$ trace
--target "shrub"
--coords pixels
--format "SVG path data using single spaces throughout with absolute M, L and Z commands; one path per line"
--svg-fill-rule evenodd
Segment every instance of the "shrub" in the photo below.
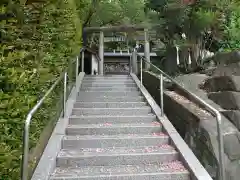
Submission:
M 44 94 L 56 79 L 73 55 L 79 51 L 81 44 L 81 26 L 79 17 L 79 13 L 76 9 L 74 0 L 54 0 L 37 3 L 32 0 L 23 5 L 17 0 L 9 1 L 5 0 L 0 2 L 1 14 L 5 14 L 1 20 L 1 27 L 0 64 L 0 137 L 0 179 L 9 180 L 20 180 L 20 167 L 22 148 L 22 136 L 25 118 L 29 111 Z M 59 100 L 58 96 L 60 91 L 59 87 L 56 91 L 46 102 L 36 115 L 31 126 L 30 142 L 31 148 L 35 147 L 43 129 L 57 113 L 57 109 L 60 109 L 56 105 Z

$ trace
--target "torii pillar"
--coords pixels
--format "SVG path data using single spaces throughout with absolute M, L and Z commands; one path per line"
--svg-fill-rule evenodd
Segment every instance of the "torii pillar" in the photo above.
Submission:
M 133 73 L 138 74 L 138 68 L 137 57 L 137 53 L 135 49 L 134 48 L 132 53 L 131 60 L 131 66 L 132 68 L 131 69 Z
M 145 41 L 144 50 L 144 55 L 148 63 L 149 61 L 150 63 L 150 49 L 149 36 L 148 29 L 144 29 L 144 37 Z M 145 69 L 148 70 L 150 69 L 150 64 L 146 63 L 145 64 Z
M 102 75 L 103 75 L 104 60 L 104 35 L 103 31 L 100 31 L 99 38 L 99 54 L 100 60 L 98 68 L 99 66 L 99 71 L 98 69 L 99 73 L 97 74 Z

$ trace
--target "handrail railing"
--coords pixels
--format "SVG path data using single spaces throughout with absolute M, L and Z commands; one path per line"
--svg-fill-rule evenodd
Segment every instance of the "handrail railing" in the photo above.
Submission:
M 164 115 L 163 108 L 163 76 L 164 76 L 176 85 L 183 91 L 189 95 L 193 98 L 209 112 L 214 116 L 216 117 L 217 125 L 217 132 L 218 142 L 219 162 L 218 168 L 219 172 L 219 180 L 225 180 L 225 172 L 224 153 L 223 135 L 222 122 L 221 115 L 219 111 L 210 105 L 202 99 L 196 95 L 185 88 L 179 83 L 159 68 L 150 62 L 146 60 L 146 58 L 136 53 L 140 58 L 140 76 L 141 86 L 143 81 L 142 79 L 143 65 L 143 61 L 148 64 L 150 65 L 160 72 L 160 104 L 162 113 L 162 117 Z
M 67 67 L 60 75 L 54 83 L 48 90 L 45 94 L 29 112 L 26 118 L 24 129 L 23 138 L 23 154 L 21 172 L 21 180 L 28 180 L 28 173 L 29 153 L 29 133 L 30 125 L 32 121 L 32 117 L 41 106 L 49 95 L 51 94 L 56 87 L 58 85 L 59 85 L 62 80 L 64 81 L 63 96 L 63 109 L 62 113 L 63 117 L 66 116 L 66 111 L 67 91 L 67 83 L 68 71 L 69 67 Z M 75 60 L 70 62 L 70 66 L 74 63 L 76 62 L 76 80 L 75 84 L 77 81 L 77 77 L 79 73 L 79 57 L 78 55 Z M 79 55 L 82 53 L 82 57 L 84 57 L 84 54 L 85 48 L 81 48 L 80 50 L 80 54 Z M 82 66 L 82 71 L 84 70 Z M 83 62 L 82 65 L 84 65 Z

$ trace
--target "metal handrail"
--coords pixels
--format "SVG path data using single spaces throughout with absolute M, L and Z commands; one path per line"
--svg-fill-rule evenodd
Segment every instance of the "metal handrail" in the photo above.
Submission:
M 28 180 L 28 173 L 29 153 L 29 130 L 32 119 L 33 116 L 36 112 L 41 106 L 46 99 L 52 92 L 59 83 L 63 80 L 64 80 L 64 88 L 63 93 L 64 91 L 63 104 L 63 118 L 66 114 L 66 110 L 67 92 L 67 75 L 68 77 L 67 71 L 69 67 L 67 67 L 60 75 L 60 76 L 48 90 L 45 94 L 37 103 L 29 112 L 26 118 L 24 129 L 23 138 L 23 154 L 21 172 L 21 180 Z M 70 62 L 70 66 L 71 65 L 75 62 L 76 62 L 76 83 L 77 81 L 77 77 L 79 73 L 78 71 L 79 65 L 79 59 L 78 55 L 75 60 Z M 82 48 L 81 47 L 79 56 L 80 56 L 81 52 L 83 57 L 84 55 L 85 48 Z M 82 67 L 82 71 L 84 70 Z
M 209 112 L 214 116 L 216 117 L 217 125 L 217 132 L 218 142 L 219 162 L 219 167 L 218 165 L 219 171 L 219 179 L 221 180 L 225 180 L 225 172 L 224 153 L 223 135 L 222 120 L 221 115 L 219 111 L 210 105 L 205 101 L 196 95 L 185 88 L 179 83 L 159 68 L 150 62 L 144 57 L 137 53 L 136 53 L 140 58 L 140 64 L 141 62 L 140 68 L 141 84 L 142 86 L 142 70 L 143 72 L 142 65 L 142 61 L 152 66 L 157 70 L 160 72 L 160 99 L 162 114 L 163 116 L 163 76 L 164 76 L 176 85 L 183 91 L 192 97 Z

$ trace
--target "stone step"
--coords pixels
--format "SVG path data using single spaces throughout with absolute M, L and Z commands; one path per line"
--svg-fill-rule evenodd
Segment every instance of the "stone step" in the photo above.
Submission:
M 121 81 L 117 80 L 119 81 L 83 81 L 82 83 L 83 87 L 85 84 L 88 85 L 111 85 L 115 86 L 126 85 L 135 85 L 135 82 L 133 81 L 129 81 L 123 82 L 125 81 Z
M 123 147 L 101 148 L 85 148 L 74 150 L 61 150 L 57 157 L 56 167 L 71 167 L 92 166 L 104 166 L 127 165 L 135 165 L 149 163 L 157 163 L 168 162 L 176 160 L 179 158 L 179 154 L 172 146 L 166 145 L 161 145 L 153 147 L 154 146 L 138 147 Z
M 88 98 L 90 97 L 79 96 L 76 101 L 79 102 L 79 101 L 82 102 L 141 102 L 145 101 L 145 98 L 142 96 L 138 96 L 134 97 L 130 96 L 117 97 L 113 96 L 103 97 L 96 97 Z
M 108 77 L 132 77 L 129 75 L 113 75 L 110 74 L 106 75 L 86 75 L 83 77 L 95 77 L 99 78 L 100 77 L 105 77 L 103 78 Z
M 134 116 L 125 116 L 127 115 L 121 116 L 71 116 L 69 119 L 69 124 L 94 124 L 101 123 L 103 124 L 107 122 L 110 123 L 116 123 L 120 124 L 125 123 L 125 124 L 129 123 L 136 123 L 134 124 L 141 123 L 147 123 L 156 122 L 156 116 L 152 114 L 148 114 L 150 115 Z
M 146 164 L 130 165 L 106 166 L 97 166 L 66 168 L 56 168 L 53 174 L 50 178 L 50 180 L 107 180 L 190 180 L 190 174 L 184 166 L 180 161 L 174 161 L 170 162 L 164 163 Z
M 123 92 L 125 91 L 111 91 L 109 92 L 105 91 L 81 91 L 77 94 L 79 94 L 79 96 L 92 97 L 101 97 L 106 96 L 104 97 L 113 96 L 119 96 L 117 97 L 126 96 L 137 96 L 141 95 L 140 91 L 131 91 L 125 92 L 127 91 Z
M 128 79 L 132 80 L 132 77 L 127 75 L 106 75 L 104 76 L 86 76 L 85 75 L 84 80 L 111 80 L 109 79 L 114 80 L 119 79 L 124 80 Z
M 135 82 L 131 79 L 83 79 L 82 83 L 133 83 Z
M 66 134 L 69 135 L 108 135 L 127 134 L 143 134 L 160 133 L 162 129 L 162 127 L 160 123 L 155 123 L 157 124 L 152 123 L 138 124 L 115 124 L 107 123 L 107 122 L 103 124 L 95 124 L 87 125 L 89 124 L 83 125 L 68 125 L 68 127 L 66 129 Z
M 147 106 L 143 106 L 145 107 L 131 108 L 73 108 L 72 113 L 72 115 L 83 116 L 89 116 L 96 115 L 105 116 L 103 115 L 110 116 L 119 116 L 117 115 L 124 116 L 122 115 L 129 116 L 133 116 L 146 115 L 151 113 L 151 108 Z
M 147 103 L 145 102 L 77 102 L 74 104 L 74 108 L 132 108 L 143 107 L 147 105 Z
M 82 82 L 81 87 L 117 87 L 115 88 L 122 87 L 136 87 L 136 84 L 134 83 L 128 83 L 130 84 L 124 83 L 117 83 L 119 84 L 115 83 L 103 83 L 101 84 L 97 83 L 99 84 L 89 83 L 83 83 Z
M 116 87 L 83 87 L 83 86 L 79 89 L 82 91 L 98 91 L 96 92 L 101 91 L 109 91 L 107 92 L 112 91 L 138 91 L 138 88 L 136 87 L 118 87 L 120 86 Z
M 152 133 L 150 134 L 128 134 L 108 135 L 95 135 L 75 136 L 64 136 L 62 142 L 62 148 L 65 149 L 70 149 L 89 148 L 103 148 L 114 147 L 129 147 L 150 146 L 156 146 L 169 143 L 169 136 L 163 133 Z

